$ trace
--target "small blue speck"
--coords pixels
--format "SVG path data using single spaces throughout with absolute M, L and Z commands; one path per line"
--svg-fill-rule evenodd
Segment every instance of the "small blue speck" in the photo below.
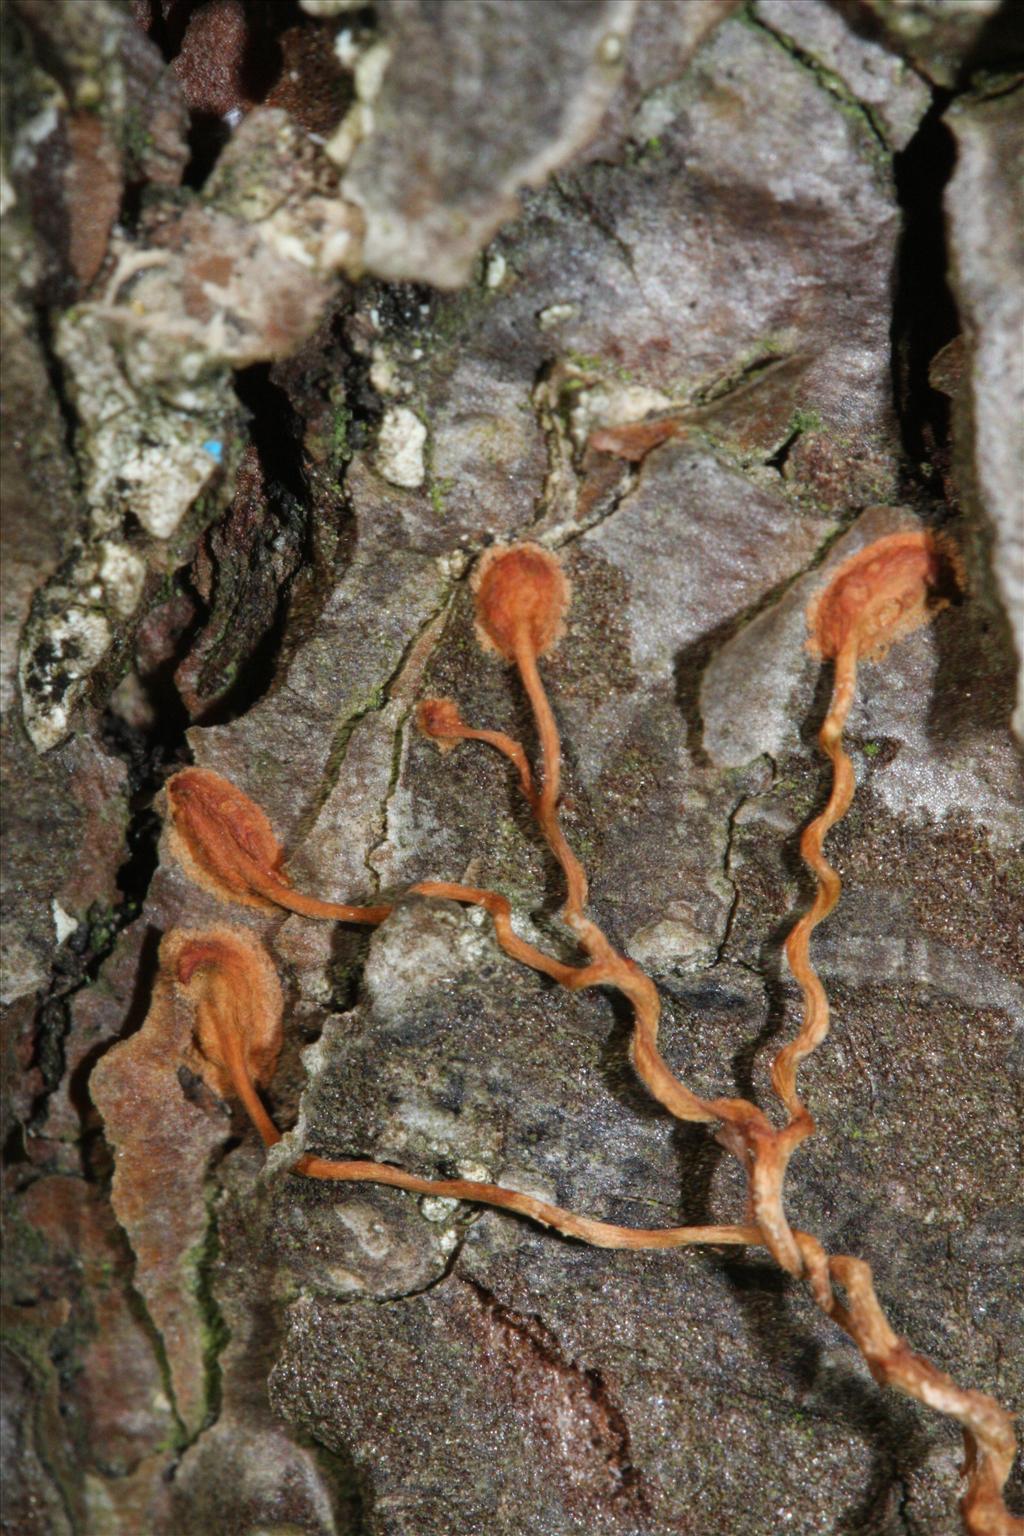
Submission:
M 210 439 L 203 443 L 202 447 L 204 452 L 210 455 L 213 459 L 219 463 L 223 456 L 223 444 L 220 440 L 214 439 Z

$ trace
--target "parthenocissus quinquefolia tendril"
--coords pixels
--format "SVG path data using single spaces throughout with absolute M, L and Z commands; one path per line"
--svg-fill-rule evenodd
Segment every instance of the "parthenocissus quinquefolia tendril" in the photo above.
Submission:
M 797 1069 L 829 1032 L 829 1002 L 809 955 L 811 933 L 838 901 L 841 880 L 822 854 L 823 839 L 851 804 L 855 776 L 841 737 L 853 698 L 859 661 L 879 657 L 899 637 L 921 624 L 957 590 L 961 576 L 955 552 L 938 537 L 918 530 L 884 537 L 843 563 L 808 612 L 811 650 L 834 668 L 833 692 L 819 739 L 834 768 L 829 802 L 803 833 L 800 852 L 818 882 L 814 902 L 793 927 L 786 944 L 787 961 L 804 997 L 802 1027 L 775 1057 L 770 1078 L 785 1114 L 778 1128 L 760 1108 L 742 1098 L 701 1099 L 675 1076 L 658 1050 L 659 998 L 653 982 L 586 916 L 587 876 L 566 840 L 559 818 L 561 742 L 537 663 L 559 639 L 570 593 L 557 557 L 531 542 L 492 549 L 479 563 L 474 580 L 477 632 L 482 644 L 516 667 L 532 711 L 541 759 L 536 777 L 522 745 L 504 733 L 467 726 L 453 700 L 429 699 L 419 705 L 418 728 L 446 754 L 463 741 L 482 741 L 508 758 L 541 833 L 563 872 L 567 892 L 561 915 L 586 958 L 578 966 L 561 962 L 516 935 L 508 901 L 496 892 L 438 881 L 414 885 L 412 894 L 484 907 L 505 953 L 569 989 L 612 987 L 627 999 L 634 1016 L 630 1058 L 652 1097 L 680 1120 L 706 1123 L 746 1172 L 748 1196 L 745 1220 L 740 1224 L 635 1230 L 582 1216 L 513 1190 L 465 1179 L 429 1179 L 369 1160 L 329 1161 L 307 1153 L 295 1162 L 293 1173 L 317 1179 L 371 1182 L 500 1207 L 575 1239 L 607 1248 L 666 1248 L 706 1244 L 765 1246 L 783 1270 L 805 1282 L 814 1300 L 857 1344 L 874 1378 L 961 1422 L 965 1441 L 963 1521 L 972 1536 L 1003 1536 L 1024 1532 L 1024 1521 L 1010 1514 L 1001 1496 L 1016 1451 L 1011 1416 L 991 1396 L 961 1387 L 896 1336 L 877 1301 L 868 1264 L 852 1256 L 827 1254 L 815 1237 L 790 1225 L 783 1198 L 786 1167 L 795 1150 L 816 1128 L 797 1086 Z M 200 932 L 175 931 L 163 941 L 160 963 L 184 1001 L 194 1007 L 196 1060 L 214 1089 L 236 1093 L 268 1147 L 281 1139 L 257 1091 L 273 1074 L 281 1036 L 281 993 L 272 965 L 257 941 L 242 930 L 220 927 Z M 345 923 L 378 924 L 392 911 L 388 904 L 365 907 L 329 903 L 295 890 L 283 869 L 283 852 L 263 811 L 229 782 L 210 770 L 188 767 L 167 783 L 172 848 L 191 877 L 223 900 Z

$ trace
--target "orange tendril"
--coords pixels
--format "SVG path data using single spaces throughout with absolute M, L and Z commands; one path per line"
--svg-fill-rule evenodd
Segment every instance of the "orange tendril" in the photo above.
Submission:
M 160 952 L 161 965 L 194 1011 L 193 1035 L 199 1073 L 221 1097 L 237 1094 L 266 1142 L 268 1130 L 277 1135 L 256 1090 L 272 1080 L 282 1041 L 283 998 L 276 971 L 263 945 L 245 930 L 217 927 L 199 932 L 175 930 L 164 939 Z
M 199 932 L 175 930 L 161 944 L 160 965 L 193 1012 L 193 1037 L 199 1074 L 223 1097 L 238 1097 L 266 1146 L 274 1146 L 282 1139 L 257 1090 L 271 1082 L 282 1040 L 282 996 L 276 972 L 266 950 L 245 930 L 218 927 Z M 384 1184 L 420 1194 L 482 1203 L 521 1215 L 564 1235 L 606 1248 L 663 1248 L 706 1243 L 733 1245 L 759 1241 L 756 1227 L 734 1225 L 637 1229 L 584 1217 L 523 1192 L 476 1180 L 425 1178 L 385 1164 L 363 1159 L 334 1161 L 307 1154 L 298 1159 L 291 1172 L 314 1179 Z M 477 893 L 455 886 L 459 899 L 472 899 Z
M 508 661 L 516 659 L 517 648 L 524 636 L 535 657 L 544 655 L 562 635 L 570 595 L 568 581 L 556 556 L 534 543 L 527 542 L 510 546 L 496 545 L 480 560 L 473 577 L 477 631 L 484 648 L 492 648 Z
M 810 960 L 810 935 L 839 902 L 842 880 L 823 854 L 824 838 L 849 809 L 856 784 L 852 763 L 842 744 L 842 735 L 855 694 L 858 661 L 882 658 L 892 643 L 928 621 L 963 589 L 963 570 L 958 554 L 945 539 L 925 531 L 915 530 L 882 537 L 843 562 L 808 608 L 809 651 L 834 663 L 834 681 L 829 709 L 819 733 L 819 745 L 832 763 L 833 781 L 826 807 L 804 830 L 800 843 L 801 855 L 818 882 L 814 900 L 789 933 L 785 947 L 788 965 L 803 994 L 803 1019 L 798 1035 L 777 1054 L 771 1069 L 773 1087 L 789 1114 L 779 1153 L 779 1177 L 796 1146 L 814 1131 L 814 1121 L 796 1090 L 796 1073 L 801 1062 L 823 1042 L 830 1026 L 829 998 Z
M 808 956 L 811 934 L 840 898 L 841 880 L 822 855 L 823 838 L 848 809 L 854 788 L 853 768 L 840 739 L 854 696 L 858 661 L 881 656 L 892 642 L 924 622 L 962 587 L 961 566 L 950 546 L 932 534 L 913 532 L 884 537 L 843 564 L 808 612 L 812 652 L 835 663 L 834 695 L 818 740 L 834 766 L 828 804 L 804 831 L 800 851 L 817 880 L 816 898 L 788 935 L 785 954 L 803 995 L 804 1017 L 798 1036 L 778 1053 L 772 1068 L 772 1084 L 789 1115 L 788 1124 L 777 1131 L 758 1107 L 743 1099 L 703 1100 L 674 1075 L 657 1048 L 660 1002 L 654 983 L 585 915 L 588 882 L 567 842 L 559 818 L 561 751 L 558 729 L 537 664 L 561 634 L 570 590 L 556 558 L 533 543 L 495 548 L 481 562 L 474 580 L 477 631 L 482 644 L 516 665 L 533 714 L 541 758 L 538 788 L 522 745 L 501 732 L 470 728 L 451 699 L 429 699 L 418 708 L 418 727 L 446 753 L 465 739 L 492 745 L 515 766 L 522 792 L 567 882 L 563 916 L 589 958 L 584 965 L 568 965 L 520 938 L 513 930 L 509 901 L 494 892 L 447 882 L 421 882 L 410 893 L 482 906 L 493 920 L 497 942 L 508 955 L 572 990 L 611 985 L 627 998 L 635 1016 L 629 1055 L 653 1097 L 679 1119 L 715 1124 L 718 1139 L 741 1163 L 748 1179 L 750 1220 L 734 1225 L 635 1230 L 584 1217 L 521 1192 L 471 1180 L 425 1178 L 370 1160 L 331 1161 L 306 1153 L 292 1171 L 319 1179 L 369 1182 L 502 1208 L 581 1241 L 609 1248 L 669 1248 L 702 1243 L 765 1246 L 785 1270 L 805 1281 L 816 1304 L 849 1334 L 877 1380 L 959 1421 L 965 1434 L 967 1488 L 960 1507 L 970 1536 L 1024 1536 L 1024 1522 L 1009 1514 L 1001 1494 L 1016 1451 L 1011 1416 L 984 1393 L 962 1389 L 894 1334 L 877 1300 L 868 1265 L 847 1255 L 829 1256 L 815 1237 L 790 1227 L 783 1208 L 783 1184 L 789 1157 L 815 1126 L 795 1087 L 798 1065 L 827 1036 L 828 999 Z M 262 812 L 216 775 L 204 774 L 203 794 L 191 795 L 187 771 L 172 780 L 171 804 L 183 863 L 205 885 L 252 904 L 274 903 L 317 916 L 375 923 L 391 908 L 345 908 L 303 897 L 301 908 L 280 869 L 280 852 Z M 196 1018 L 220 1014 L 220 1022 L 196 1031 L 202 1052 L 240 1097 L 268 1146 L 281 1139 L 257 1094 L 250 1055 L 225 1043 L 228 1034 L 243 1027 L 232 993 L 238 968 L 220 985 L 207 978 Z M 200 935 L 190 935 L 193 947 L 177 975 L 183 987 L 222 962 Z M 249 987 L 249 1006 L 260 1006 L 256 989 Z
M 417 722 L 421 733 L 434 741 L 443 755 L 453 750 L 461 740 L 476 740 L 492 746 L 510 760 L 516 768 L 522 792 L 532 807 L 536 801 L 530 765 L 522 746 L 503 732 L 470 728 L 465 724 L 455 703 L 448 699 L 429 699 L 421 702 L 417 710 Z
M 942 536 L 920 529 L 885 536 L 854 554 L 836 570 L 827 586 L 808 608 L 809 650 L 819 658 L 837 660 L 847 645 L 853 643 L 858 659 L 879 660 L 897 640 L 921 626 L 962 593 L 965 583 L 962 561 L 953 544 Z
M 282 907 L 302 915 L 350 923 L 377 924 L 390 913 L 390 905 L 364 907 L 326 902 L 294 890 L 282 867 L 284 855 L 264 811 L 239 789 L 213 770 L 194 767 L 184 769 L 168 780 L 166 789 L 170 820 L 170 849 L 193 881 L 223 901 L 234 901 L 264 910 Z

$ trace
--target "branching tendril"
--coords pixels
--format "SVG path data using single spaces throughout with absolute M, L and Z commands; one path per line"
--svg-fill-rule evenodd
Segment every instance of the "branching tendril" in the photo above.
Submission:
M 858 662 L 878 656 L 954 596 L 962 580 L 953 550 L 931 534 L 912 532 L 881 539 L 842 565 L 810 610 L 811 649 L 835 667 L 832 700 L 818 739 L 834 770 L 829 802 L 802 834 L 801 853 L 816 882 L 814 900 L 789 933 L 785 954 L 804 1001 L 800 1031 L 775 1057 L 770 1079 L 788 1119 L 777 1129 L 759 1106 L 741 1098 L 702 1099 L 676 1077 L 658 1050 L 659 996 L 653 983 L 586 914 L 587 876 L 566 840 L 559 816 L 561 757 L 559 733 L 537 664 L 561 635 L 569 588 L 556 558 L 532 543 L 496 548 L 480 563 L 475 582 L 477 630 L 484 644 L 516 667 L 533 714 L 541 760 L 536 778 L 521 744 L 501 732 L 469 727 L 451 699 L 427 699 L 418 710 L 418 727 L 446 753 L 465 741 L 482 742 L 504 755 L 516 770 L 519 787 L 566 882 L 562 916 L 586 957 L 577 966 L 552 957 L 515 934 L 509 902 L 496 892 L 441 881 L 412 886 L 414 895 L 482 906 L 493 920 L 497 942 L 509 956 L 572 990 L 613 987 L 629 1001 L 633 1014 L 631 1061 L 652 1096 L 678 1119 L 714 1125 L 719 1141 L 739 1160 L 748 1180 L 748 1209 L 744 1223 L 636 1230 L 584 1217 L 517 1191 L 464 1179 L 428 1179 L 370 1160 L 329 1161 L 307 1153 L 296 1162 L 293 1172 L 317 1179 L 372 1182 L 494 1206 L 599 1247 L 637 1249 L 712 1244 L 764 1246 L 786 1272 L 804 1280 L 814 1300 L 855 1342 L 876 1379 L 959 1421 L 965 1434 L 967 1487 L 960 1507 L 970 1536 L 1021 1536 L 1024 1523 L 1008 1512 L 1001 1494 L 1016 1451 L 1011 1416 L 984 1393 L 961 1388 L 896 1335 L 879 1306 L 868 1264 L 847 1255 L 828 1255 L 814 1236 L 791 1227 L 784 1209 L 783 1188 L 788 1161 L 815 1124 L 797 1089 L 797 1069 L 828 1035 L 830 1005 L 810 957 L 811 934 L 839 901 L 841 881 L 823 854 L 824 838 L 851 805 L 855 776 L 841 737 L 855 694 Z M 170 782 L 168 798 L 176 850 L 192 876 L 225 899 L 283 907 L 309 916 L 376 924 L 392 910 L 387 904 L 364 908 L 332 904 L 295 892 L 281 868 L 282 853 L 264 814 L 233 786 L 208 771 L 190 768 Z M 268 1146 L 281 1139 L 259 1096 L 246 1031 L 267 1035 L 255 1018 L 244 1019 L 239 996 L 258 1008 L 258 989 L 237 977 L 237 957 L 218 985 L 207 980 L 203 1002 L 208 1058 L 215 1061 L 215 1080 L 223 1091 L 225 1072 Z M 187 947 L 173 950 L 179 984 L 192 986 L 195 969 L 219 966 L 217 944 L 192 934 Z

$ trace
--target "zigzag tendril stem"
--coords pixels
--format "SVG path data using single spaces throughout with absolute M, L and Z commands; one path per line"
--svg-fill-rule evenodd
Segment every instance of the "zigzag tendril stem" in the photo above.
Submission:
M 826 595 L 820 622 L 836 664 L 832 701 L 818 741 L 833 765 L 833 781 L 827 805 L 803 832 L 800 851 L 818 881 L 814 901 L 789 934 L 785 952 L 803 997 L 802 1027 L 772 1062 L 772 1085 L 788 1114 L 787 1125 L 776 1130 L 758 1107 L 740 1098 L 701 1099 L 674 1075 L 657 1047 L 660 1001 L 654 983 L 585 915 L 587 876 L 567 843 L 559 818 L 561 750 L 557 727 L 536 661 L 556 636 L 568 594 L 554 558 L 531 544 L 493 550 L 480 567 L 476 609 L 488 643 L 517 666 L 534 715 L 542 763 L 538 788 L 522 746 L 503 733 L 466 727 L 452 701 L 434 699 L 421 708 L 420 727 L 446 751 L 460 739 L 480 740 L 502 753 L 517 769 L 520 787 L 567 882 L 563 917 L 589 957 L 584 965 L 567 965 L 516 935 L 507 899 L 494 892 L 447 882 L 421 882 L 412 893 L 481 906 L 491 914 L 498 943 L 507 954 L 571 990 L 610 985 L 625 995 L 635 1014 L 630 1058 L 652 1096 L 678 1118 L 717 1125 L 717 1138 L 740 1161 L 748 1178 L 750 1217 L 745 1224 L 636 1230 L 581 1216 L 528 1194 L 472 1180 L 424 1178 L 368 1159 L 333 1161 L 307 1154 L 297 1159 L 292 1172 L 320 1179 L 375 1182 L 414 1192 L 493 1205 L 585 1242 L 608 1248 L 668 1248 L 702 1243 L 765 1246 L 784 1270 L 805 1281 L 815 1302 L 854 1340 L 876 1380 L 960 1421 L 965 1436 L 967 1488 L 960 1505 L 969 1536 L 1024 1536 L 1024 1522 L 1008 1512 L 1001 1494 L 1016 1450 L 1011 1416 L 987 1394 L 961 1388 L 896 1335 L 878 1303 L 868 1264 L 847 1255 L 828 1255 L 814 1236 L 791 1228 L 783 1210 L 783 1185 L 789 1158 L 815 1125 L 795 1086 L 798 1066 L 824 1039 L 829 1029 L 828 998 L 810 959 L 810 936 L 840 898 L 841 879 L 822 854 L 824 837 L 849 808 L 855 783 L 841 735 L 854 697 L 858 657 L 878 653 L 878 646 L 924 621 L 944 548 L 923 534 L 900 535 L 878 541 L 840 569 Z M 312 915 L 371 923 L 391 908 L 349 908 L 274 890 L 278 876 L 254 875 L 248 855 L 229 839 L 223 862 L 237 900 L 249 891 Z M 248 1074 L 244 1054 L 220 1033 L 220 1056 L 266 1145 L 281 1140 Z M 247 803 L 234 807 L 250 843 L 268 859 L 276 847 L 263 814 Z

